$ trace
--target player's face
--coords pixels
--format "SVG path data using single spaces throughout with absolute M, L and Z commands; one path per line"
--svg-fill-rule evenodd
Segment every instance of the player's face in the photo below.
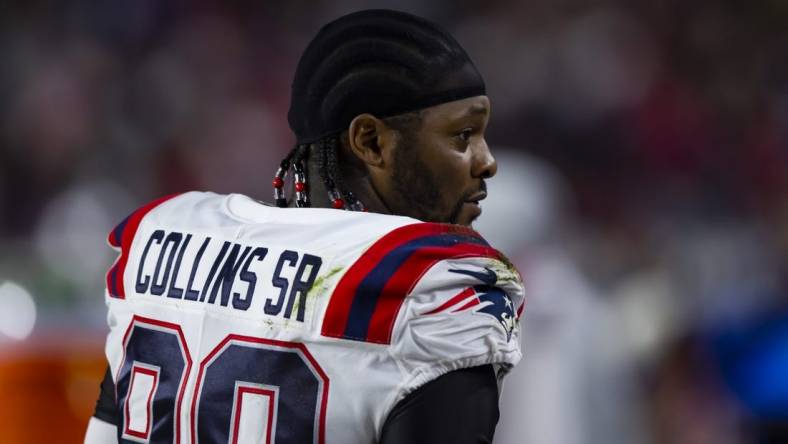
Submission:
M 469 226 L 481 213 L 480 201 L 486 197 L 486 186 L 483 180 L 496 174 L 497 166 L 484 137 L 490 113 L 489 99 L 485 96 L 477 96 L 428 108 L 422 111 L 420 128 L 410 134 L 402 134 L 394 154 L 394 163 L 391 176 L 395 200 L 390 203 L 397 214 L 412 216 L 426 221 L 454 223 Z

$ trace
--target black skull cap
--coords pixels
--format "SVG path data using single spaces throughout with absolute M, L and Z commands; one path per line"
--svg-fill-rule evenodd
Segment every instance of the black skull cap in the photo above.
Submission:
M 356 12 L 339 18 L 323 26 L 305 50 L 298 64 L 291 89 L 291 101 L 288 117 L 289 126 L 295 134 L 298 144 L 311 143 L 347 129 L 353 118 L 364 112 L 384 118 L 486 93 L 484 81 L 466 52 L 450 34 L 435 24 L 423 18 L 399 11 L 375 9 Z

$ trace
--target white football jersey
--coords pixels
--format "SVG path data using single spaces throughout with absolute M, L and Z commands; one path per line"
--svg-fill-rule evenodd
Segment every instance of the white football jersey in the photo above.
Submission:
M 121 442 L 230 443 L 297 443 L 340 444 L 377 442 L 389 412 L 406 395 L 427 382 L 455 369 L 492 364 L 503 373 L 520 360 L 518 319 L 524 303 L 522 282 L 517 271 L 473 230 L 455 225 L 426 223 L 404 217 L 326 209 L 284 209 L 267 206 L 245 196 L 194 192 L 162 198 L 137 210 L 109 234 L 109 242 L 120 254 L 107 275 L 108 335 L 106 352 L 113 376 L 120 417 L 117 431 Z

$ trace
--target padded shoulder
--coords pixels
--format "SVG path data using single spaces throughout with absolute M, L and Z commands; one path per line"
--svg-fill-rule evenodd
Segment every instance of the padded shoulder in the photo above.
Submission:
M 502 258 L 501 254 L 490 246 L 479 234 L 470 229 L 456 225 L 427 223 L 414 223 L 398 227 L 386 233 L 367 248 L 343 276 L 334 291 L 324 319 L 322 334 L 326 336 L 374 343 L 389 344 L 392 338 L 393 327 L 405 299 L 428 271 L 437 263 L 445 260 L 474 257 L 495 260 Z
M 441 260 L 427 271 L 407 296 L 398 316 L 393 332 L 391 353 L 398 360 L 403 371 L 409 375 L 404 389 L 406 393 L 437 377 L 454 370 L 489 364 L 507 370 L 518 363 L 521 357 L 519 334 L 519 319 L 524 306 L 524 289 L 518 272 L 503 257 L 467 256 Z

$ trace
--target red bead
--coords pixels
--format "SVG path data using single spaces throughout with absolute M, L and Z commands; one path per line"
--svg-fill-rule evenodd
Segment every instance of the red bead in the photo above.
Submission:
M 333 208 L 337 209 L 341 209 L 344 208 L 345 204 L 344 200 L 340 198 L 333 200 Z
M 298 192 L 303 192 L 306 188 L 304 183 L 302 182 L 296 182 L 295 185 L 295 190 Z
M 275 189 L 276 188 L 282 188 L 284 184 L 284 183 L 283 179 L 277 176 L 273 179 L 272 183 Z

